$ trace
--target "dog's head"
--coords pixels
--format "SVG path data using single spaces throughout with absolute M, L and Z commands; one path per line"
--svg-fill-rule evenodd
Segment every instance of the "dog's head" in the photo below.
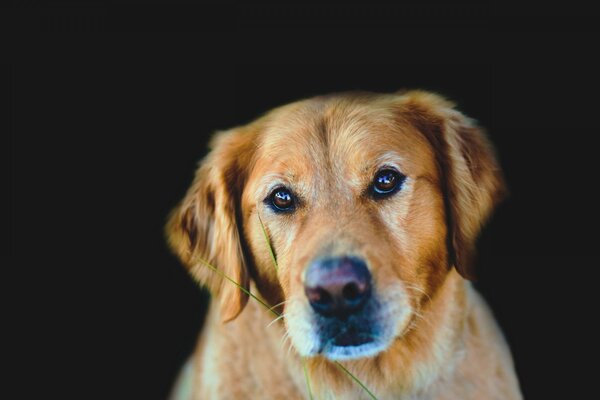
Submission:
M 332 360 L 368 357 L 384 351 L 407 331 L 421 307 L 433 298 L 453 267 L 465 278 L 471 278 L 474 240 L 503 192 L 503 181 L 492 150 L 481 130 L 447 101 L 431 93 L 416 91 L 385 95 L 355 93 L 318 97 L 278 108 L 249 125 L 217 134 L 210 153 L 202 162 L 187 196 L 172 214 L 167 227 L 168 240 L 194 276 L 220 300 L 223 320 L 233 319 L 241 312 L 249 297 L 235 285 L 222 277 L 221 273 L 248 289 L 251 279 L 264 299 L 272 305 L 283 302 L 284 320 L 296 350 L 305 357 L 320 354 Z M 218 267 L 220 274 L 207 267 L 201 259 Z

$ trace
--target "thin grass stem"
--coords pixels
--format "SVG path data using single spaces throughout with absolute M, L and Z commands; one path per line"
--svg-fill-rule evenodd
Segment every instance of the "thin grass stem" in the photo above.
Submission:
M 269 310 L 275 309 L 275 308 L 280 306 L 286 303 L 286 301 L 283 301 L 271 307 L 270 308 Z
M 377 400 L 377 398 L 363 383 L 348 370 L 341 364 L 337 361 L 335 361 L 335 364 L 343 371 L 348 375 L 366 391 L 373 400 Z
M 258 218 L 262 229 L 263 234 L 273 262 L 276 272 L 278 272 L 278 265 L 271 245 L 266 230 L 259 213 L 257 213 Z
M 307 388 L 310 400 L 313 400 L 313 396 L 311 388 L 310 380 L 309 378 L 307 369 L 306 364 L 306 359 L 303 359 L 303 368 L 306 381 Z
M 265 239 L 268 248 L 271 255 L 272 260 L 275 267 L 276 271 L 278 271 L 278 265 L 270 242 L 265 228 L 261 218 L 259 214 L 257 214 Z M 338 362 L 336 361 L 335 363 L 367 392 L 372 399 L 377 400 L 377 398 L 360 380 Z M 306 361 L 303 361 L 303 367 L 310 399 L 312 400 L 313 398 L 311 390 L 310 383 L 306 367 Z
M 223 278 L 229 281 L 238 287 L 242 291 L 258 302 L 269 311 L 278 317 L 283 316 L 274 310 L 276 306 L 270 307 L 265 303 L 241 285 L 204 259 L 199 258 L 197 259 L 207 266 L 212 270 Z M 373 400 L 377 400 L 377 397 L 355 376 L 342 365 L 339 362 L 335 361 L 335 363 L 338 367 L 355 381 L 362 389 L 366 391 Z M 278 271 L 278 265 L 264 226 L 259 214 L 258 216 L 263 232 L 264 236 L 272 258 L 276 271 Z M 306 365 L 306 360 L 303 359 L 303 368 L 310 400 L 313 400 L 310 382 Z
M 223 278 L 226 279 L 238 287 L 242 291 L 257 301 L 262 305 L 269 311 L 278 317 L 281 315 L 271 308 L 265 303 L 237 282 L 219 270 L 207 261 L 201 258 L 197 259 L 203 263 Z

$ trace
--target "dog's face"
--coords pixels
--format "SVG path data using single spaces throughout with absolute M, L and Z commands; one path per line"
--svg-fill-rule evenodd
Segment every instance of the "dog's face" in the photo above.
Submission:
M 220 134 L 201 167 L 187 197 L 172 216 L 168 228 L 169 240 L 197 278 L 221 299 L 223 319 L 232 319 L 241 311 L 247 299 L 243 292 L 208 269 L 198 258 L 207 260 L 246 288 L 252 279 L 263 297 L 272 305 L 283 302 L 280 309 L 294 347 L 302 356 L 322 355 L 333 360 L 352 359 L 372 356 L 387 349 L 409 331 L 424 304 L 432 298 L 454 265 L 464 277 L 469 277 L 473 243 L 481 226 L 499 197 L 503 184 L 494 157 L 481 132 L 439 96 L 420 92 L 393 95 L 347 94 L 310 99 L 279 108 L 248 126 Z

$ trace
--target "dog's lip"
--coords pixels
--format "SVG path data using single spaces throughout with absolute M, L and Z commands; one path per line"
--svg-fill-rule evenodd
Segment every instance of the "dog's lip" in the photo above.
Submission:
M 353 343 L 349 342 L 340 344 L 331 339 L 322 347 L 321 347 L 317 353 L 328 359 L 338 361 L 349 360 L 372 357 L 387 348 L 387 343 L 377 336 L 364 334 L 366 335 L 361 335 L 362 341 Z M 339 335 L 335 337 L 338 338 Z
M 369 343 L 374 341 L 374 338 L 370 335 L 365 333 L 357 332 L 350 332 L 346 331 L 339 334 L 332 338 L 330 341 L 331 344 L 338 347 L 343 347 L 358 346 Z

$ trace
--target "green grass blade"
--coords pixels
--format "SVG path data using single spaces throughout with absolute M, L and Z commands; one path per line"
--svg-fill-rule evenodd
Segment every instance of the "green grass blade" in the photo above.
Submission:
M 278 317 L 282 315 L 272 309 L 275 307 L 270 307 L 265 303 L 241 285 L 204 259 L 198 257 L 198 260 L 207 266 L 213 271 L 222 277 L 235 285 L 242 291 L 258 302 L 269 311 Z M 377 400 L 377 397 L 355 376 L 342 365 L 339 362 L 335 361 L 335 363 L 338 367 L 355 381 L 362 389 L 366 391 L 373 400 Z M 277 262 L 265 229 L 259 216 L 258 216 L 268 248 L 270 252 L 276 270 L 278 270 Z M 310 400 L 313 400 L 313 397 L 305 360 L 303 360 L 303 368 Z
M 377 400 L 377 398 L 362 382 L 349 371 L 342 365 L 339 362 L 335 361 L 335 364 L 341 369 L 348 375 L 366 391 L 373 400 Z
M 257 214 L 262 230 L 266 242 L 274 265 L 277 272 L 278 272 L 278 265 L 271 245 L 265 228 L 259 213 L 258 215 L 258 212 Z
M 278 271 L 278 265 L 270 242 L 265 228 L 261 218 L 259 214 L 257 214 L 263 233 L 265 240 L 273 261 L 276 271 Z M 377 400 L 377 398 L 360 380 L 338 362 L 336 360 L 335 364 L 344 371 L 348 375 L 367 392 L 372 399 Z M 308 389 L 310 398 L 312 400 L 313 398 L 310 386 L 310 382 L 306 368 L 306 364 L 307 363 L 303 362 L 303 367 Z
M 313 400 L 313 396 L 311 388 L 310 382 L 306 365 L 306 361 L 307 360 L 303 359 L 303 368 L 306 381 L 309 398 L 311 400 Z
M 265 303 L 237 282 L 225 274 L 207 261 L 201 258 L 197 258 L 200 261 L 223 278 L 229 281 L 238 287 L 242 291 L 257 301 L 276 316 L 280 316 L 280 314 L 271 308 Z
M 278 272 L 278 264 L 272 247 L 265 227 L 259 214 L 257 214 L 267 246 L 269 250 L 276 272 Z M 306 365 L 306 361 L 304 358 L 302 361 L 304 374 L 306 382 L 308 392 L 310 400 L 314 400 L 312 392 L 310 381 L 307 370 Z

